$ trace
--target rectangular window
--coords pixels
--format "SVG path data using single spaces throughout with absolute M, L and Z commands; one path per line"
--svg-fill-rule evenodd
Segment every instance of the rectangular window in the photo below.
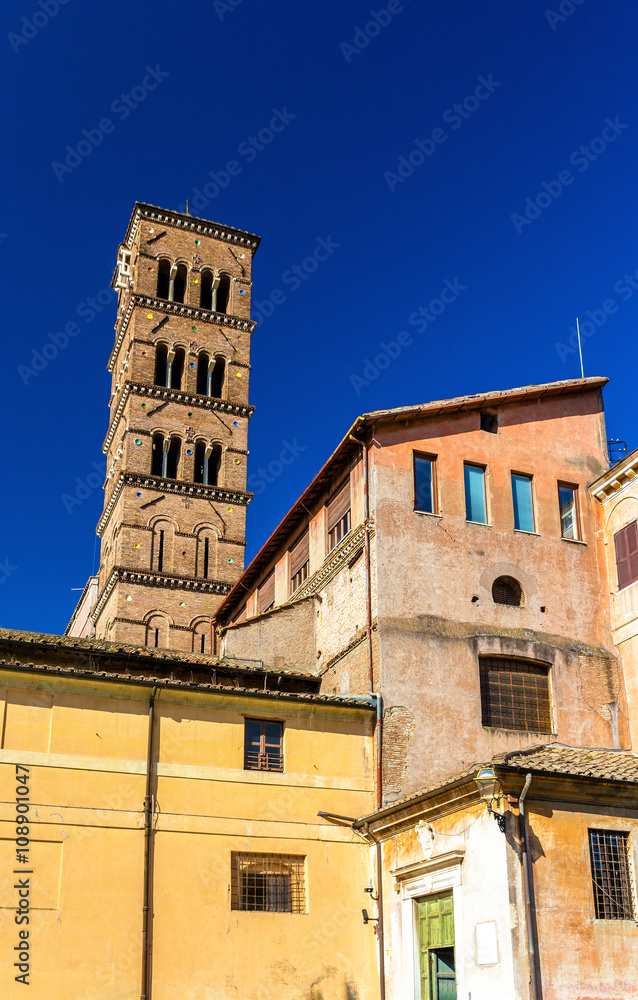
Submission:
M 549 667 L 528 661 L 485 657 L 480 657 L 480 679 L 483 726 L 543 733 L 552 733 L 549 688 Z
M 295 913 L 305 913 L 305 857 L 297 855 L 264 854 L 231 852 L 231 910 Z
M 464 463 L 465 496 L 466 504 L 466 520 L 474 522 L 486 524 L 487 520 L 485 481 L 485 467 Z
M 283 771 L 283 723 L 273 722 L 263 720 L 245 719 L 244 769 L 249 769 L 273 771 Z
M 351 529 L 351 509 L 350 480 L 349 475 L 342 484 L 335 492 L 327 503 L 328 553 L 334 548 Z
M 527 475 L 512 473 L 512 490 L 514 514 L 515 529 L 522 531 L 531 532 L 535 531 L 532 491 L 532 477 Z
M 309 532 L 307 528 L 306 530 L 290 550 L 290 594 L 292 595 L 307 578 L 309 570 Z
M 566 484 L 558 483 L 559 495 L 559 501 L 561 524 L 561 534 L 563 538 L 575 540 L 579 540 L 578 517 L 578 504 L 577 500 L 578 492 L 578 487 Z
M 258 614 L 264 613 L 270 610 L 274 606 L 275 588 L 275 574 L 273 570 L 263 582 L 258 589 Z
M 414 507 L 415 511 L 430 513 L 436 513 L 435 492 L 435 458 L 414 453 Z
M 597 919 L 618 920 L 633 920 L 635 910 L 633 897 L 629 848 L 629 835 L 625 832 L 589 829 L 589 840 L 595 913 Z
M 619 591 L 638 581 L 638 522 L 634 521 L 614 535 L 614 539 Z

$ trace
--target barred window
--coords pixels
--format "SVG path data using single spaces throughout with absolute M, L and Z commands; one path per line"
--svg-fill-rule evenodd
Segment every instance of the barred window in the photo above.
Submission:
M 283 723 L 263 720 L 245 719 L 244 769 L 251 769 L 275 771 L 283 771 Z
M 635 913 L 629 853 L 629 834 L 625 832 L 589 829 L 589 839 L 595 911 L 596 919 L 621 920 L 633 920 Z
M 305 892 L 305 856 L 295 855 L 263 854 L 231 852 L 231 910 L 300 913 L 306 913 Z
M 549 691 L 549 668 L 541 664 L 520 660 L 481 657 L 480 662 L 480 679 L 482 710 L 482 722 L 484 726 L 544 733 L 552 733 Z

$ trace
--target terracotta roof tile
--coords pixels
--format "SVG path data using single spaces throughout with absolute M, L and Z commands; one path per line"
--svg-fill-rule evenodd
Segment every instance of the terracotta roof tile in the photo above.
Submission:
M 571 747 L 555 743 L 547 745 L 531 747 L 525 750 L 512 752 L 494 757 L 491 763 L 496 767 L 503 766 L 576 777 L 589 777 L 602 780 L 625 781 L 638 784 L 638 755 L 631 751 L 603 750 Z

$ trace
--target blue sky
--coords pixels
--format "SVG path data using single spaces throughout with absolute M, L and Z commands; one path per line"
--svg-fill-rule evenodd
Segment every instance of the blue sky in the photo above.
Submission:
M 3 478 L 0 553 L 0 625 L 62 633 L 94 561 L 109 384 L 105 366 L 112 345 L 115 308 L 109 289 L 117 249 L 136 200 L 177 209 L 189 199 L 200 215 L 262 236 L 253 271 L 256 330 L 253 338 L 249 477 L 257 493 L 248 511 L 248 558 L 254 554 L 360 412 L 580 375 L 570 329 L 581 317 L 585 374 L 611 377 L 605 396 L 608 435 L 637 447 L 635 331 L 638 320 L 636 4 L 598 0 L 456 2 L 325 0 L 319 4 L 251 0 L 159 2 L 20 0 L 2 9 L 4 112 L 4 176 L 0 239 L 4 278 Z M 287 446 L 295 459 L 283 466 L 278 455 Z

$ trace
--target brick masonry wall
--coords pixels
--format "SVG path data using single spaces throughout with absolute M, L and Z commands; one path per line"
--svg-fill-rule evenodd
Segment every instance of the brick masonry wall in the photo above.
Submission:
M 153 581 L 117 582 L 96 623 L 96 636 L 145 644 L 153 615 L 160 615 L 160 638 L 172 648 L 189 651 L 199 644 L 203 627 L 244 568 L 247 439 L 250 342 L 250 308 L 252 248 L 180 228 L 173 216 L 163 222 L 142 218 L 131 247 L 132 279 L 129 287 L 119 292 L 116 345 L 125 324 L 123 336 L 111 359 L 112 387 L 105 507 L 117 489 L 120 495 L 104 527 L 99 582 L 101 594 L 115 569 L 153 572 Z M 161 480 L 147 478 L 151 471 L 153 433 L 182 439 L 176 480 L 184 485 L 180 492 L 164 488 Z M 224 495 L 207 490 L 197 497 L 187 494 L 195 473 L 195 448 L 198 439 L 223 446 L 218 486 Z M 179 314 L 186 308 L 199 309 L 203 269 L 230 276 L 230 294 L 226 317 L 209 311 L 197 316 Z M 198 352 L 225 357 L 226 370 L 221 402 L 215 403 L 196 393 Z M 186 358 L 179 392 L 154 386 L 156 350 L 159 344 L 184 349 Z M 184 304 L 172 306 L 156 299 L 159 265 L 161 258 L 188 267 Z M 164 555 L 161 574 L 157 562 L 158 530 L 164 530 Z M 135 304 L 129 317 L 130 295 L 147 296 L 156 301 Z M 203 547 L 206 536 L 209 540 L 208 570 L 204 586 Z M 121 474 L 139 476 L 137 483 L 122 486 Z M 168 576 L 179 577 L 183 585 L 168 584 Z

